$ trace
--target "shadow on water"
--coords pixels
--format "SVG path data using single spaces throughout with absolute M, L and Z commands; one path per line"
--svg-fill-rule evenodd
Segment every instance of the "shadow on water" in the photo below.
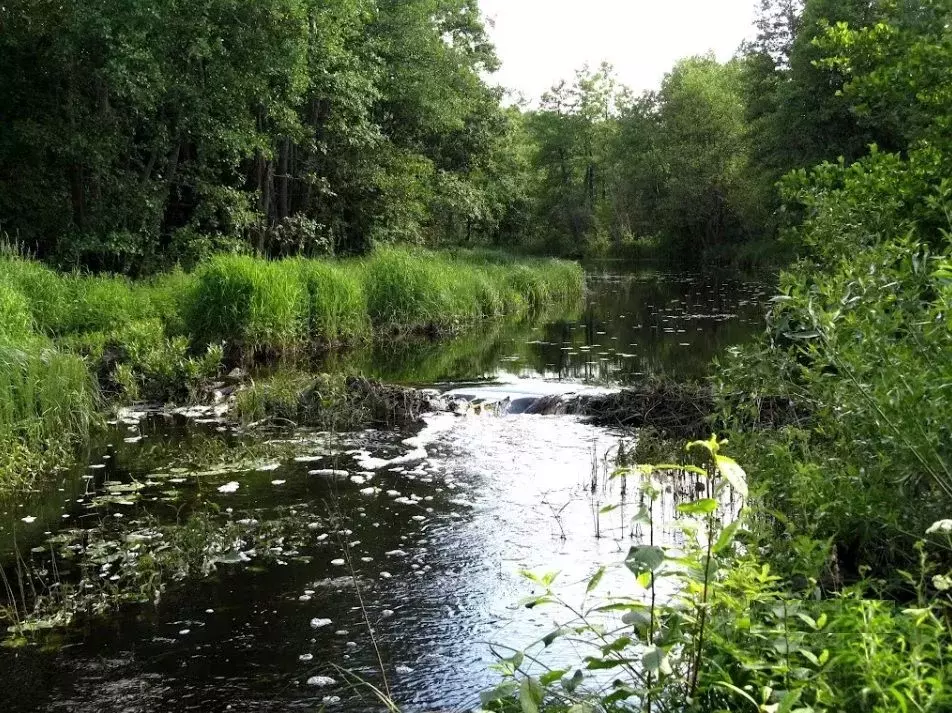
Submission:
M 369 710 L 379 708 L 366 690 L 350 688 L 337 665 L 376 684 L 382 684 L 366 621 L 372 625 L 396 699 L 406 711 L 465 709 L 477 704 L 479 691 L 495 683 L 491 643 L 523 645 L 550 631 L 553 613 L 516 606 L 528 592 L 521 569 L 560 569 L 566 586 L 581 586 L 601 563 L 615 564 L 638 535 L 626 527 L 625 510 L 599 517 L 600 507 L 620 497 L 604 479 L 592 489 L 592 470 L 603 473 L 621 434 L 568 417 L 439 414 L 417 432 L 366 431 L 357 433 L 276 432 L 251 436 L 214 423 L 190 424 L 155 418 L 120 423 L 90 446 L 88 464 L 52 479 L 47 490 L 15 504 L 0 504 L 0 562 L 16 590 L 17 567 L 43 573 L 53 595 L 59 587 L 90 603 L 103 593 L 122 593 L 128 601 L 95 617 L 78 614 L 70 627 L 34 633 L 21 648 L 0 649 L 0 711 L 226 711 Z M 535 324 L 488 324 L 447 342 L 379 345 L 333 358 L 330 364 L 393 381 L 422 384 L 513 378 L 564 380 L 566 390 L 581 381 L 623 382 L 658 373 L 684 378 L 703 376 L 713 355 L 759 330 L 763 286 L 698 275 L 672 275 L 649 271 L 592 273 L 583 313 L 558 315 Z M 353 562 L 353 578 L 340 559 Z

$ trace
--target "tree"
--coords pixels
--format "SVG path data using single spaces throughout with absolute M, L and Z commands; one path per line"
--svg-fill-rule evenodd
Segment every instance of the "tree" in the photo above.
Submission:
M 507 128 L 497 93 L 482 77 L 497 66 L 475 0 L 263 0 L 251 3 L 238 0 L 105 1 L 100 3 L 11 0 L 0 7 L 0 122 L 0 226 L 45 257 L 62 264 L 129 272 L 155 268 L 223 247 L 250 249 L 273 255 L 330 250 L 360 252 L 376 240 L 432 241 L 451 222 L 492 232 L 500 213 L 490 210 L 486 166 Z
M 723 65 L 709 56 L 680 61 L 665 79 L 659 94 L 659 158 L 664 171 L 663 187 L 659 200 L 659 225 L 668 238 L 680 246 L 682 252 L 702 251 L 742 238 L 747 228 L 746 201 L 748 149 L 744 121 L 744 107 L 740 85 L 740 67 L 735 63 Z

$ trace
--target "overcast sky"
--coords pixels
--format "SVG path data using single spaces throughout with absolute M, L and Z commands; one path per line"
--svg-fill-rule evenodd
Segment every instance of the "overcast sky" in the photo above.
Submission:
M 613 64 L 621 81 L 636 90 L 657 88 L 663 76 L 679 58 L 713 50 L 720 60 L 729 59 L 743 40 L 752 36 L 755 0 L 479 0 L 483 12 L 495 24 L 489 30 L 503 64 L 495 79 L 504 86 L 522 92 L 529 100 L 536 99 L 559 79 L 569 78 L 586 62 L 595 67 L 604 60 Z

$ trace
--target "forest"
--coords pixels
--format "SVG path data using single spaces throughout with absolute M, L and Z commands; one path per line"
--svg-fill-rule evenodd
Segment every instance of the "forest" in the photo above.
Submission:
M 0 228 L 11 240 L 55 266 L 138 275 L 194 264 L 215 251 L 235 251 L 277 256 L 363 253 L 376 244 L 493 246 L 578 257 L 612 252 L 776 263 L 796 252 L 796 242 L 776 240 L 799 219 L 796 187 L 789 182 L 783 199 L 773 186 L 786 174 L 828 162 L 849 165 L 871 152 L 904 155 L 937 133 L 926 115 L 942 106 L 942 93 L 925 97 L 942 78 L 919 64 L 910 86 L 893 86 L 887 71 L 903 72 L 900 44 L 941 32 L 942 3 L 902 3 L 896 9 L 865 2 L 810 3 L 801 14 L 796 3 L 767 3 L 756 38 L 724 65 L 708 55 L 685 59 L 673 67 L 658 90 L 637 94 L 618 84 L 609 65 L 582 70 L 535 101 L 512 104 L 491 81 L 498 60 L 473 0 L 413 0 L 409 2 L 273 0 L 251 3 L 200 0 L 170 3 L 10 2 L 3 7 L 0 167 Z M 884 20 L 902 23 L 893 35 L 875 30 Z M 848 28 L 869 28 L 863 44 L 853 41 Z
M 404 378 L 409 387 L 480 383 L 516 360 L 489 324 L 519 324 L 516 342 L 577 354 L 550 336 L 579 329 L 592 339 L 607 333 L 585 310 L 584 263 L 648 264 L 723 276 L 753 272 L 771 283 L 756 337 L 722 350 L 700 382 L 641 372 L 621 393 L 651 392 L 654 404 L 704 403 L 705 437 L 689 444 L 663 429 L 642 428 L 629 452 L 620 447 L 611 479 L 641 483 L 632 526 L 654 534 L 667 493 L 690 477 L 699 498 L 675 505 L 681 548 L 634 544 L 621 566 L 635 576 L 637 593 L 591 603 L 607 572 L 603 566 L 583 586 L 588 608 L 578 609 L 559 594 L 555 574 L 525 573 L 532 591 L 527 608 L 561 604 L 572 615 L 533 649 L 508 651 L 494 666 L 501 683 L 480 697 L 482 709 L 508 713 L 929 711 L 952 709 L 952 0 L 759 0 L 755 33 L 726 63 L 707 53 L 678 61 L 654 90 L 638 93 L 620 83 L 610 65 L 586 66 L 539 97 L 514 97 L 493 80 L 500 63 L 478 0 L 3 0 L 0 17 L 0 506 L 21 503 L 57 478 L 116 410 L 145 401 L 191 406 L 212 388 L 238 394 L 241 435 L 277 412 L 286 423 L 352 403 L 357 349 L 424 354 L 428 378 Z M 18 550 L 0 607 L 17 647 L 79 614 L 82 605 L 27 591 Z M 530 668 L 555 641 L 595 640 L 593 654 L 540 672 Z M 310 373 L 327 353 L 335 354 L 347 378 Z M 434 350 L 445 341 L 455 360 L 445 374 Z M 387 710 L 398 710 L 384 675 L 378 692 Z M 277 436 L 254 435 L 272 459 Z M 538 373 L 550 379 L 556 358 L 547 353 Z M 582 347 L 593 365 L 603 344 Z M 601 624 L 609 613 L 622 617 L 617 629 Z M 340 473 L 338 462 L 312 473 Z

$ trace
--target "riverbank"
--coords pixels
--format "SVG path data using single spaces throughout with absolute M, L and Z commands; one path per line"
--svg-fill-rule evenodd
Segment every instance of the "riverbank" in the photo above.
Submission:
M 4 455 L 0 463 L 0 492 L 27 486 L 34 475 L 64 461 L 71 447 L 86 440 L 106 404 L 139 400 L 185 403 L 197 400 L 202 384 L 237 365 L 289 355 L 304 355 L 386 336 L 392 339 L 414 334 L 432 337 L 458 332 L 485 319 L 524 319 L 555 304 L 578 303 L 584 290 L 582 268 L 566 261 L 512 258 L 503 254 L 480 251 L 433 252 L 406 248 L 384 248 L 362 259 L 269 261 L 248 256 L 220 254 L 190 272 L 173 272 L 137 282 L 120 277 L 58 273 L 34 261 L 15 257 L 0 258 L 0 441 Z

